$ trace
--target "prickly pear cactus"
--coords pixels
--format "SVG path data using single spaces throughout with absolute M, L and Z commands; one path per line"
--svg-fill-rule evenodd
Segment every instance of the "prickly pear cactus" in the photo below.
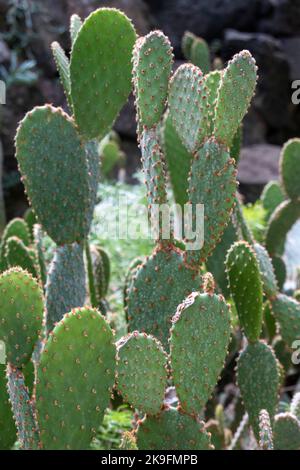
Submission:
M 241 393 L 244 404 L 249 416 L 249 421 L 252 427 L 257 440 L 259 441 L 259 414 L 262 409 L 266 410 L 269 414 L 272 423 L 278 406 L 279 378 L 279 372 L 278 363 L 272 348 L 263 342 L 256 342 L 247 346 L 241 353 L 237 365 L 237 380 Z
M 211 450 L 213 448 L 210 442 L 210 435 L 205 431 L 204 424 L 197 419 L 182 413 L 181 411 L 174 408 L 168 408 L 159 415 L 155 417 L 147 417 L 139 423 L 137 431 L 137 445 L 139 450 Z
M 274 449 L 273 440 L 273 434 L 269 415 L 267 411 L 262 409 L 259 415 L 259 445 L 261 450 L 272 450 Z
M 116 349 L 115 348 L 113 334 L 109 326 L 97 310 L 83 308 L 74 310 L 68 314 L 57 324 L 46 343 L 37 369 L 36 396 L 36 402 L 37 420 L 39 424 L 41 447 L 45 449 L 87 449 L 98 428 L 102 421 L 104 412 L 109 403 L 111 390 L 114 383 Z
M 158 414 L 162 407 L 164 399 L 167 382 L 167 356 L 159 342 L 154 337 L 134 332 L 129 335 L 118 342 L 117 373 L 116 386 L 125 401 L 129 403 L 135 408 L 145 413 L 152 415 Z
M 287 412 L 285 413 L 281 413 L 276 416 L 274 422 L 274 450 L 300 450 L 300 424 L 296 417 L 291 414 Z
M 206 294 L 192 293 L 179 307 L 172 321 L 172 326 L 170 343 L 172 375 L 181 407 L 184 411 L 197 417 L 212 393 L 217 382 L 225 360 L 229 343 L 231 330 L 229 309 L 223 298 L 214 294 Z
M 286 344 L 291 348 L 295 340 L 300 339 L 300 304 L 294 299 L 283 294 L 279 294 L 272 302 L 272 310 L 280 328 L 281 335 Z
M 255 342 L 259 339 L 262 326 L 262 317 L 263 291 L 258 262 L 254 250 L 247 242 L 239 241 L 234 244 L 230 249 L 227 255 L 226 263 L 226 267 L 229 283 L 230 290 L 236 306 L 241 325 L 249 341 Z
M 88 140 L 96 138 L 100 140 L 109 131 L 121 109 L 127 100 L 131 87 L 131 74 L 132 70 L 131 57 L 136 35 L 130 20 L 120 11 L 110 8 L 101 8 L 90 15 L 84 22 L 77 35 L 72 49 L 70 65 L 71 93 L 75 119 L 82 135 Z
M 11 408 L 11 405 L 9 401 L 9 397 L 7 391 L 6 368 L 5 364 L 0 364 L 0 397 L 1 395 L 0 404 L 0 450 L 9 450 L 14 444 L 17 438 L 17 432 Z
M 30 359 L 34 348 L 42 329 L 43 313 L 44 308 L 43 301 L 43 293 L 38 283 L 31 275 L 19 268 L 13 268 L 0 275 L 0 322 L 1 326 L 0 333 L 0 339 L 4 341 L 6 346 L 7 361 L 19 368 L 24 367 Z
M 297 200 L 300 196 L 300 139 L 290 139 L 284 146 L 282 150 L 280 162 L 280 170 L 283 188 L 288 197 L 292 200 Z

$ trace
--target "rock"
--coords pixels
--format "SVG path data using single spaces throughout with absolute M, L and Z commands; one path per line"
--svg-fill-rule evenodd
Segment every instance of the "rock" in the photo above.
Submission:
M 271 14 L 266 17 L 259 20 L 258 23 L 258 30 L 262 32 L 268 33 L 277 36 L 288 36 L 299 35 L 300 31 L 300 0 L 268 0 L 271 8 Z
M 278 172 L 278 166 L 281 149 L 282 147 L 268 144 L 260 144 L 242 148 L 240 162 L 238 170 L 238 179 L 242 184 L 257 185 L 265 185 L 271 180 L 277 180 L 279 175 Z
M 282 45 L 282 49 L 289 64 L 290 68 L 290 80 L 300 80 L 300 35 L 292 38 L 283 38 L 281 41 Z
M 257 62 L 259 73 L 259 77 L 257 89 L 252 105 L 263 119 L 267 126 L 277 129 L 287 125 L 290 117 L 290 101 L 291 97 L 290 78 L 290 69 L 287 58 L 285 57 L 281 42 L 269 35 L 258 33 L 244 33 L 234 30 L 226 30 L 222 50 L 222 58 L 226 61 L 230 59 L 234 54 L 244 49 L 248 49 L 253 55 Z
M 151 12 L 157 20 L 159 26 L 169 37 L 174 47 L 179 50 L 182 36 L 185 30 L 189 30 L 198 35 L 204 37 L 209 40 L 216 38 L 221 38 L 223 33 L 226 28 L 234 28 L 245 31 L 252 30 L 255 25 L 256 19 L 261 7 L 261 0 L 209 0 L 211 1 L 203 0 L 166 0 L 163 2 L 160 0 L 146 0 L 149 6 Z

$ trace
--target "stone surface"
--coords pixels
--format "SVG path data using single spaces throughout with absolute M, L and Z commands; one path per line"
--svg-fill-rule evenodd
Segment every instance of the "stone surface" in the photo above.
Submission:
M 241 154 L 241 158 L 238 171 L 238 180 L 244 184 L 265 185 L 269 180 L 278 180 L 278 166 L 280 155 L 281 147 L 267 144 L 259 144 L 243 148 Z

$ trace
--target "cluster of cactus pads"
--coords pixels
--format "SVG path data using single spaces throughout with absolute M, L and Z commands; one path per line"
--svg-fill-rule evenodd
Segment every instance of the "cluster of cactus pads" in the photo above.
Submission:
M 212 70 L 207 45 L 199 38 L 186 33 L 183 44 L 188 63 L 181 65 L 173 74 L 173 52 L 168 38 L 159 30 L 138 38 L 129 19 L 117 9 L 100 8 L 83 21 L 75 14 L 71 19 L 71 53 L 69 58 L 57 42 L 51 46 L 68 103 L 69 114 L 50 105 L 33 109 L 21 122 L 16 137 L 16 153 L 22 178 L 31 207 L 24 220 L 15 219 L 5 228 L 0 247 L 0 339 L 6 344 L 7 366 L 0 366 L 0 447 L 11 448 L 17 439 L 22 449 L 87 449 L 94 437 L 115 391 L 137 412 L 132 433 L 124 433 L 122 449 L 194 449 L 235 448 L 244 428 L 250 424 L 258 446 L 263 449 L 300 448 L 300 397 L 296 394 L 288 411 L 279 414 L 279 394 L 284 371 L 272 347 L 278 326 L 285 347 L 291 348 L 294 340 L 300 338 L 300 304 L 280 292 L 281 257 L 287 232 L 300 215 L 299 159 L 300 140 L 291 141 L 284 147 L 281 161 L 282 187 L 272 188 L 263 197 L 271 212 L 265 248 L 254 240 L 241 211 L 236 179 L 242 121 L 248 109 L 256 87 L 257 69 L 254 59 L 247 50 L 235 55 L 225 68 Z M 102 248 L 90 245 L 88 238 L 101 168 L 101 147 L 134 85 L 138 129 L 149 211 L 156 204 L 168 204 L 171 185 L 175 201 L 180 205 L 205 205 L 204 242 L 202 248 L 189 250 L 189 227 L 185 227 L 185 240 L 179 244 L 172 232 L 166 237 L 160 225 L 153 254 L 145 260 L 133 261 L 126 279 L 125 306 L 129 334 L 118 341 L 107 319 L 107 296 L 110 271 L 109 258 Z M 246 414 L 234 438 L 226 426 L 223 406 L 217 406 L 214 420 L 205 423 L 205 409 L 221 376 L 231 342 L 232 326 L 238 327 L 232 310 L 236 311 L 243 334 L 243 347 L 237 362 L 237 380 Z M 44 258 L 43 239 L 45 232 L 57 246 L 49 267 Z

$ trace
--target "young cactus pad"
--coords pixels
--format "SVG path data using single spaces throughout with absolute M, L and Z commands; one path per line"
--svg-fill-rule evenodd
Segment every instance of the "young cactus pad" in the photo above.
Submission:
M 217 140 L 221 141 L 229 147 L 247 111 L 255 90 L 257 78 L 257 67 L 254 59 L 248 51 L 244 50 L 234 56 L 223 73 L 218 93 L 215 121 L 215 125 L 214 134 Z
M 281 176 L 283 187 L 286 193 L 290 199 L 295 200 L 300 199 L 300 139 L 290 139 L 284 146 L 282 150 L 280 164 L 280 168 Z
M 131 89 L 131 78 L 132 66 L 131 62 L 132 52 L 136 37 L 134 29 L 129 19 L 121 12 L 115 9 L 103 8 L 92 13 L 86 20 L 78 33 L 72 50 L 70 67 L 71 85 L 71 94 L 75 118 L 81 133 L 87 140 L 96 138 L 101 140 L 109 130 L 127 99 Z
M 165 349 L 168 350 L 168 342 L 169 332 L 171 325 L 171 320 L 176 311 L 177 307 L 192 291 L 199 290 L 201 283 L 200 277 L 194 272 L 186 268 L 181 254 L 173 250 L 158 250 L 139 267 L 130 288 L 127 302 L 129 330 L 133 331 L 137 330 L 151 334 L 161 341 Z
M 268 412 L 272 422 L 276 411 L 278 402 L 279 378 L 278 364 L 274 353 L 270 346 L 262 342 L 257 342 L 247 346 L 240 355 L 237 365 L 237 380 L 241 393 L 244 404 L 249 416 L 249 420 L 258 441 L 259 439 L 259 415 L 261 410 L 264 409 Z
M 30 359 L 34 348 L 40 334 L 42 328 L 43 314 L 43 293 L 37 281 L 31 277 L 28 273 L 19 268 L 13 268 L 0 275 L 0 322 L 1 326 L 0 333 L 0 339 L 5 342 L 6 348 L 7 361 L 20 368 L 25 366 Z
M 273 213 L 269 221 L 266 234 L 266 247 L 271 256 L 277 255 L 281 256 L 284 252 L 285 243 L 287 234 L 300 217 L 300 201 L 296 201 L 286 200 L 278 206 Z
M 280 328 L 280 332 L 283 339 L 286 344 L 291 348 L 295 340 L 300 340 L 300 303 L 295 300 L 294 299 L 283 294 L 279 294 L 272 302 L 272 310 Z
M 149 129 L 159 122 L 165 108 L 167 97 L 169 80 L 173 61 L 172 48 L 168 39 L 161 31 L 153 31 L 146 36 L 138 39 L 135 45 L 133 56 L 133 80 L 136 98 L 136 104 L 138 111 L 138 116 L 141 124 Z
M 6 369 L 6 365 L 0 363 L 0 394 L 1 398 L 0 403 L 0 450 L 8 450 L 12 447 L 15 442 L 17 438 L 16 436 L 17 432 L 12 412 L 8 394 L 7 389 Z
M 177 70 L 170 81 L 169 104 L 170 116 L 174 127 L 188 151 L 192 153 L 196 151 L 201 145 L 204 139 L 207 135 L 207 129 L 208 125 L 207 118 L 207 92 L 203 75 L 199 68 L 190 64 L 183 64 Z
M 239 241 L 234 244 L 227 253 L 226 266 L 230 290 L 235 303 L 241 325 L 249 341 L 257 341 L 260 336 L 262 324 L 263 291 L 258 262 L 254 251 L 248 243 L 243 241 Z
M 192 293 L 179 307 L 172 321 L 173 323 L 170 342 L 172 374 L 177 393 L 182 409 L 188 413 L 197 416 L 201 411 L 212 393 L 217 382 L 225 360 L 229 343 L 231 330 L 229 309 L 223 298 L 214 294 L 206 294 Z
M 59 245 L 82 240 L 88 234 L 91 220 L 87 220 L 86 214 L 90 213 L 91 197 L 89 183 L 89 175 L 85 150 L 82 144 L 74 123 L 62 110 L 47 105 L 36 109 L 26 115 L 17 132 L 16 143 L 17 157 L 26 191 L 39 221 L 52 239 Z
M 255 252 L 259 267 L 262 281 L 263 285 L 263 289 L 265 294 L 268 298 L 276 296 L 278 292 L 278 287 L 273 266 L 272 261 L 266 249 L 262 245 L 255 243 L 253 247 Z
M 272 450 L 274 449 L 273 440 L 273 436 L 271 424 L 269 415 L 267 411 L 262 409 L 259 415 L 259 437 L 260 435 L 259 441 L 259 445 L 261 450 Z
M 147 417 L 139 423 L 137 434 L 137 445 L 139 450 L 211 450 L 213 448 L 210 442 L 210 435 L 205 431 L 203 423 L 194 418 L 184 414 L 174 408 L 169 408 L 156 417 Z
M 64 449 L 80 450 L 89 448 L 90 443 L 103 419 L 104 412 L 109 403 L 111 392 L 114 382 L 116 352 L 113 334 L 109 326 L 97 310 L 85 308 L 74 310 L 68 314 L 56 326 L 50 336 L 41 355 L 40 363 L 37 370 L 36 399 L 37 417 L 40 429 L 40 437 L 42 448 L 47 450 Z
M 191 250 L 186 253 L 186 259 L 188 264 L 194 267 L 199 268 L 201 262 L 204 262 L 212 253 L 215 247 L 220 240 L 229 221 L 232 210 L 235 202 L 236 184 L 236 171 L 234 163 L 226 149 L 218 144 L 214 139 L 209 139 L 203 146 L 195 156 L 191 168 L 188 193 L 190 203 L 195 211 L 197 204 L 204 204 L 204 244 L 202 248 L 198 250 Z
M 117 373 L 116 385 L 124 400 L 138 410 L 151 415 L 157 415 L 162 408 L 167 384 L 167 356 L 159 342 L 154 338 L 145 334 L 141 334 L 137 332 L 133 332 L 128 336 L 120 340 L 118 344 Z

